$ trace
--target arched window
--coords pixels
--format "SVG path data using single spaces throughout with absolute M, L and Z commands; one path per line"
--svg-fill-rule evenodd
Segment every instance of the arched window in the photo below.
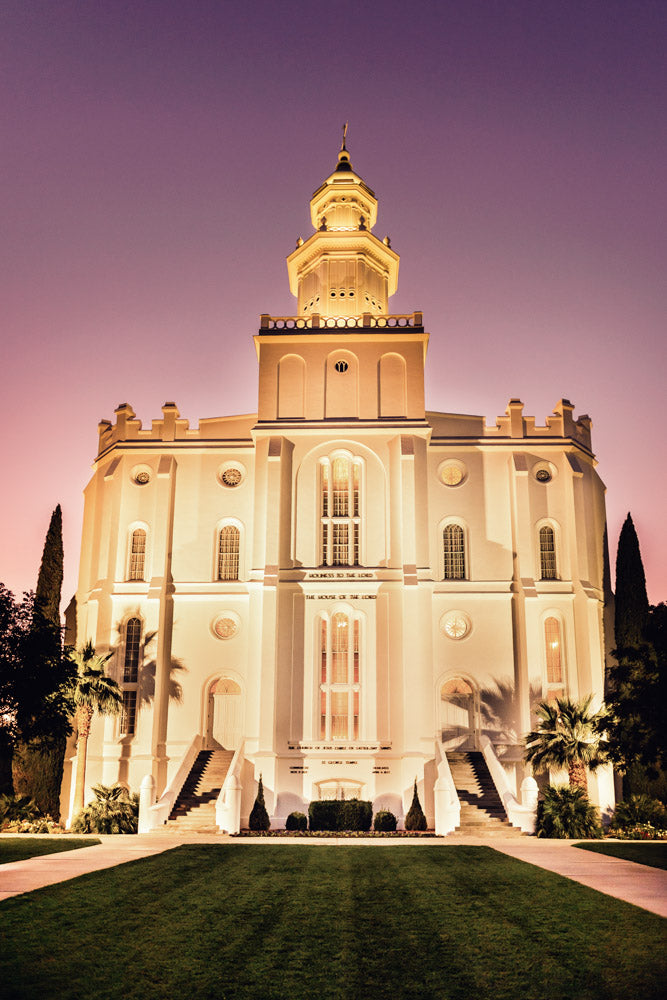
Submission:
M 464 530 L 459 524 L 449 524 L 444 527 L 443 536 L 444 562 L 444 579 L 449 580 L 465 579 L 466 572 L 465 559 L 465 541 Z
M 337 456 L 332 459 L 326 459 L 321 462 L 320 500 L 321 561 L 323 565 L 356 566 L 360 564 L 361 483 L 361 461 L 347 456 Z
M 561 629 L 559 620 L 555 617 L 551 616 L 546 618 L 544 623 L 545 637 L 546 683 L 546 699 L 552 701 L 563 696 L 564 692 L 563 681 L 563 663 Z
M 146 530 L 142 528 L 137 528 L 133 530 L 131 537 L 129 567 L 129 572 L 128 577 L 130 581 L 144 581 L 146 549 Z
M 128 620 L 125 627 L 125 650 L 123 672 L 123 701 L 119 728 L 121 736 L 129 736 L 135 734 L 138 690 L 138 676 L 141 647 L 142 623 L 139 618 L 135 617 Z
M 360 621 L 338 611 L 331 618 L 323 617 L 320 622 L 320 740 L 357 740 L 359 736 L 360 654 Z
M 239 561 L 240 533 L 239 528 L 233 525 L 224 525 L 219 532 L 218 546 L 217 579 L 225 581 L 239 580 Z
M 548 525 L 544 525 L 539 530 L 540 573 L 541 579 L 557 579 L 557 571 L 554 529 Z

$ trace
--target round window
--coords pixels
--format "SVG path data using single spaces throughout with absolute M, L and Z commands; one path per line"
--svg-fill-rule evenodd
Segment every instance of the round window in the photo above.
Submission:
M 142 486 L 148 484 L 151 479 L 151 471 L 149 467 L 143 465 L 137 466 L 131 471 L 131 478 L 133 483 Z
M 242 482 L 242 473 L 237 467 L 231 467 L 224 470 L 221 477 L 224 484 L 229 487 L 236 487 Z
M 441 625 L 444 632 L 449 638 L 457 640 L 466 636 L 470 629 L 470 620 L 467 615 L 460 611 L 450 611 L 444 615 L 441 621 Z
M 551 481 L 552 477 L 551 473 L 547 468 L 538 469 L 535 475 L 537 480 L 542 483 L 547 483 Z
M 340 373 L 343 373 L 347 371 L 349 366 L 347 362 L 343 360 L 340 360 L 335 363 L 335 370 Z
M 442 483 L 449 487 L 453 487 L 461 485 L 464 481 L 466 477 L 466 467 L 462 462 L 455 460 L 448 460 L 441 465 L 439 469 L 439 476 Z
M 227 639 L 233 637 L 238 629 L 236 623 L 233 619 L 226 617 L 222 617 L 217 619 L 214 625 L 214 631 L 217 636 L 222 639 Z

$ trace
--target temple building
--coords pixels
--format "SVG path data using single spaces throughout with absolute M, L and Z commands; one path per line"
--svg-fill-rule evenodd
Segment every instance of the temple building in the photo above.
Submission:
M 85 497 L 81 566 L 73 627 L 77 646 L 91 639 L 98 653 L 114 651 L 109 668 L 124 691 L 121 717 L 95 717 L 89 743 L 86 784 L 121 782 L 142 794 L 142 829 L 178 822 L 230 830 L 246 825 L 260 774 L 273 827 L 314 799 L 359 796 L 404 818 L 416 781 L 429 824 L 442 834 L 459 827 L 466 796 L 464 765 L 490 776 L 509 821 L 528 830 L 534 813 L 534 783 L 523 761 L 522 744 L 535 702 L 563 695 L 602 700 L 605 662 L 603 606 L 605 503 L 591 444 L 591 422 L 563 398 L 541 425 L 514 398 L 492 426 L 481 416 L 427 411 L 423 378 L 428 342 L 421 313 L 393 315 L 388 303 L 398 284 L 399 255 L 375 233 L 378 199 L 353 167 L 344 143 L 335 168 L 310 198 L 313 233 L 287 257 L 289 284 L 298 304 L 294 317 L 261 316 L 256 343 L 259 374 L 257 413 L 202 419 L 192 428 L 173 402 L 164 403 L 161 417 L 144 428 L 127 403 L 99 425 L 99 449 Z M 604 810 L 614 801 L 611 774 L 604 770 L 589 776 L 589 796 Z M 75 760 L 66 762 L 62 813 L 71 811 Z

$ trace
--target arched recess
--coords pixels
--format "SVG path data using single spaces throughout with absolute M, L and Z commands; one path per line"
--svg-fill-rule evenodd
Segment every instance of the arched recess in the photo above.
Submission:
M 349 351 L 336 350 L 327 357 L 325 375 L 325 418 L 359 418 L 358 370 L 358 358 Z
M 278 418 L 305 418 L 305 379 L 306 367 L 304 359 L 297 355 L 286 355 L 280 359 L 278 366 L 278 385 L 277 389 L 278 401 Z
M 444 747 L 450 749 L 473 750 L 479 748 L 480 730 L 480 700 L 477 685 L 466 675 L 457 673 L 444 678 L 439 685 L 438 716 L 438 729 Z
M 566 660 L 566 638 L 563 617 L 558 609 L 548 609 L 541 615 L 541 629 L 543 669 L 543 700 L 553 701 L 566 695 L 567 691 Z
M 405 417 L 407 413 L 407 394 L 406 363 L 403 357 L 394 353 L 389 353 L 382 356 L 379 363 L 380 417 Z
M 237 750 L 243 737 L 242 689 L 239 683 L 228 676 L 223 675 L 213 679 L 208 685 L 206 693 L 202 745 L 202 749 L 216 749 Z
M 137 521 L 128 526 L 128 532 L 125 579 L 129 582 L 145 582 L 149 577 L 148 557 L 149 553 L 149 529 L 147 523 L 141 521 Z

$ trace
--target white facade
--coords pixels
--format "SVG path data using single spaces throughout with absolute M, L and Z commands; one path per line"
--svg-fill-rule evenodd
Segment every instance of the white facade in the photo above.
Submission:
M 337 167 L 310 201 L 315 233 L 288 257 L 290 286 L 299 303 L 296 317 L 262 317 L 256 344 L 259 363 L 258 413 L 202 420 L 193 430 L 171 402 L 164 405 L 162 418 L 143 428 L 129 405 L 117 407 L 115 423 L 103 420 L 94 474 L 86 490 L 80 582 L 76 597 L 76 642 L 91 639 L 99 652 L 115 649 L 114 674 L 126 691 L 124 720 L 96 718 L 89 745 L 87 783 L 122 781 L 135 791 L 149 773 L 160 796 L 201 746 L 240 750 L 241 822 L 247 821 L 260 771 L 274 827 L 313 798 L 357 794 L 402 816 L 409 806 L 415 777 L 431 825 L 442 748 L 484 746 L 501 760 L 509 788 L 517 793 L 525 774 L 520 746 L 535 701 L 560 693 L 602 699 L 604 672 L 603 601 L 604 487 L 595 470 L 588 416 L 574 420 L 572 404 L 562 399 L 542 427 L 513 399 L 493 427 L 478 416 L 428 412 L 423 399 L 427 338 L 420 314 L 390 316 L 386 299 L 397 289 L 398 254 L 372 234 L 378 203 L 341 150 Z M 612 794 L 607 774 L 589 779 L 591 799 L 606 807 Z M 63 795 L 68 800 L 71 776 L 67 770 Z

